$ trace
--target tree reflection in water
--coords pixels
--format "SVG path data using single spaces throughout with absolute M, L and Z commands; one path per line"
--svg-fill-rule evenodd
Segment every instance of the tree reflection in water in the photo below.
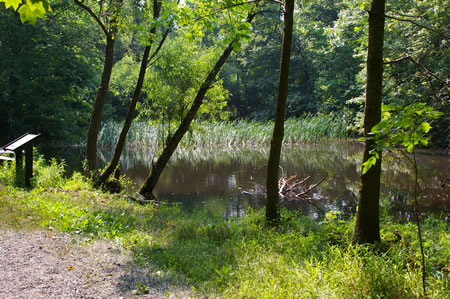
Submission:
M 248 208 L 258 209 L 265 206 L 264 196 L 243 194 L 242 189 L 261 188 L 265 183 L 268 149 L 259 147 L 252 148 L 197 148 L 193 149 L 181 148 L 177 150 L 163 174 L 156 189 L 155 193 L 160 201 L 171 204 L 178 203 L 189 210 L 202 209 L 208 213 L 221 215 L 226 218 L 243 215 Z M 297 174 L 298 179 L 311 175 L 310 183 L 320 181 L 328 171 L 328 178 L 310 194 L 316 200 L 327 210 L 339 210 L 345 215 L 352 215 L 356 213 L 357 196 L 362 148 L 361 144 L 353 142 L 335 141 L 321 143 L 284 146 L 282 153 L 281 165 L 287 176 Z M 418 154 L 420 195 L 420 203 L 423 213 L 443 213 L 450 218 L 449 178 L 450 162 L 446 155 L 434 155 L 429 150 Z M 384 156 L 382 167 L 382 203 L 389 213 L 407 222 L 412 212 L 412 170 L 407 162 L 400 155 L 388 154 Z M 124 151 L 121 161 L 122 172 L 128 175 L 136 184 L 136 188 L 142 184 L 147 176 L 154 153 L 153 149 Z M 300 209 L 303 214 L 318 218 L 320 213 L 313 206 L 301 201 L 284 201 L 283 205 L 289 209 L 296 210 Z M 69 167 L 76 164 L 74 154 L 65 149 L 58 154 L 70 162 Z M 99 166 L 110 160 L 111 150 L 104 150 L 99 153 Z M 81 166 L 82 152 L 77 162 Z

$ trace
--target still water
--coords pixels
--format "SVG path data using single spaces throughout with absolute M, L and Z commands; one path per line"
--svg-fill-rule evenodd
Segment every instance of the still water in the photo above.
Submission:
M 265 202 L 263 195 L 267 168 L 268 148 L 228 148 L 224 149 L 212 148 L 179 149 L 174 155 L 161 177 L 155 192 L 158 200 L 165 204 L 179 204 L 187 210 L 200 209 L 208 213 L 221 215 L 226 218 L 233 216 L 241 216 L 249 207 L 256 209 L 264 206 Z M 296 175 L 300 179 L 310 176 L 305 185 L 317 183 L 327 174 L 327 178 L 309 194 L 315 204 L 325 210 L 339 210 L 348 215 L 355 214 L 359 184 L 359 170 L 363 147 L 360 143 L 340 141 L 315 144 L 307 144 L 284 146 L 282 153 L 281 165 L 286 176 Z M 420 204 L 423 212 L 441 214 L 450 217 L 450 199 L 449 194 L 450 162 L 447 155 L 425 151 L 418 154 Z M 400 155 L 390 154 L 383 156 L 382 173 L 382 198 L 388 212 L 404 220 L 409 220 L 414 209 L 412 204 L 413 170 L 407 159 Z M 121 160 L 121 171 L 132 179 L 136 191 L 148 175 L 154 152 L 150 150 L 130 150 L 125 151 Z M 320 217 L 321 212 L 313 206 L 303 201 L 283 201 L 282 205 L 294 210 L 300 209 L 303 214 L 315 217 Z M 69 168 L 79 169 L 83 155 L 81 150 L 68 151 L 64 150 L 59 155 L 65 158 Z M 112 150 L 102 150 L 99 155 L 100 164 L 104 164 L 111 159 Z M 250 191 L 256 194 L 249 194 L 244 191 Z

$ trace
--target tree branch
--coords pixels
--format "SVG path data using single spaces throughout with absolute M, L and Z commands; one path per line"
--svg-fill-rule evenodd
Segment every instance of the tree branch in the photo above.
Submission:
M 417 66 L 419 70 L 426 79 L 429 86 L 437 103 L 441 102 L 441 100 L 439 96 L 437 95 L 431 80 L 430 76 L 432 76 L 437 79 L 440 80 L 442 80 L 436 76 L 421 64 L 417 61 L 415 60 L 411 57 L 409 57 L 412 62 Z
M 405 60 L 407 60 L 411 57 L 408 55 L 406 56 L 405 56 L 392 60 L 388 60 L 383 62 L 383 64 L 393 64 L 401 62 Z
M 264 0 L 250 0 L 245 2 L 239 3 L 238 3 L 228 6 L 220 7 L 211 11 L 216 12 L 218 12 L 223 10 L 227 10 L 231 8 L 237 7 L 243 5 L 260 2 L 264 2 Z M 271 2 L 284 6 L 284 4 L 282 1 L 272 0 L 267 0 L 267 2 Z
M 74 3 L 79 6 L 91 15 L 99 25 L 106 36 L 109 36 L 110 33 L 108 31 L 106 27 L 100 19 L 90 8 L 83 4 L 84 0 L 74 0 Z
M 411 56 L 409 56 L 409 59 L 416 65 L 420 68 L 424 70 L 428 75 L 433 77 L 437 80 L 447 85 L 448 83 L 444 80 L 435 75 L 434 73 L 430 71 L 424 66 L 416 60 Z
M 393 16 L 387 15 L 386 13 L 385 17 L 391 19 L 393 19 L 399 21 L 408 22 L 417 26 L 428 30 L 436 33 L 446 39 L 448 39 L 450 38 L 443 33 L 435 29 L 425 25 L 417 23 L 416 21 L 409 19 L 401 18 Z
M 274 0 L 248 0 L 248 1 L 240 3 L 238 3 L 228 6 L 221 7 L 214 9 L 212 9 L 212 13 L 205 15 L 199 17 L 195 19 L 196 21 L 212 15 L 224 10 L 228 10 L 228 9 L 236 7 L 253 3 L 257 3 L 266 1 L 267 2 L 271 2 L 284 6 L 284 4 L 282 1 Z
M 152 59 L 158 54 L 167 37 L 171 30 L 171 28 L 168 28 L 164 33 L 160 42 L 158 46 L 154 52 L 150 57 L 148 60 L 148 65 Z
M 399 16 L 403 17 L 412 18 L 422 18 L 425 16 L 421 15 L 411 15 L 405 14 L 395 11 L 392 12 Z
M 405 54 L 405 56 L 393 60 L 387 61 L 385 61 L 384 64 L 391 64 L 398 63 L 405 60 L 409 60 L 414 63 L 420 72 L 426 79 L 429 86 L 433 94 L 434 99 L 438 102 L 442 102 L 441 97 L 437 94 L 435 89 L 432 83 L 431 78 L 432 77 L 439 81 L 445 85 L 447 86 L 448 82 L 440 78 L 423 65 L 418 61 L 408 54 Z

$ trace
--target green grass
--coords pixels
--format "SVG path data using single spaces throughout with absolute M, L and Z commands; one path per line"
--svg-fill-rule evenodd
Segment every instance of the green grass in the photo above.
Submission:
M 270 143 L 273 127 L 273 122 L 269 121 L 265 122 L 240 120 L 236 121 L 208 122 L 198 122 L 194 123 L 191 129 L 183 139 L 182 146 L 199 146 L 203 147 L 219 145 L 223 147 L 240 146 L 254 146 Z M 284 143 L 293 143 L 316 142 L 325 140 L 343 138 L 347 137 L 346 129 L 347 125 L 346 121 L 343 116 L 331 113 L 332 114 L 306 115 L 301 118 L 291 118 L 286 120 L 285 125 L 285 132 Z M 141 147 L 156 147 L 162 144 L 163 138 L 168 136 L 168 130 L 160 125 L 154 125 L 148 122 L 142 120 L 133 123 L 127 138 L 128 146 L 132 148 Z M 107 122 L 102 127 L 99 134 L 99 146 L 110 147 L 115 145 L 121 129 L 121 124 L 111 122 Z M 175 131 L 177 127 L 173 127 L 171 133 Z
M 248 211 L 244 218 L 224 220 L 199 211 L 189 214 L 178 207 L 162 205 L 158 207 L 143 206 L 127 201 L 124 195 L 111 195 L 93 189 L 87 180 L 78 174 L 68 179 L 59 179 L 61 172 L 54 172 L 57 162 L 52 162 L 47 166 L 38 162 L 40 170 L 34 181 L 35 187 L 29 190 L 20 189 L 10 184 L 13 171 L 8 165 L 0 168 L 0 220 L 0 225 L 20 228 L 22 219 L 41 227 L 84 236 L 87 240 L 99 238 L 111 240 L 132 251 L 135 261 L 153 270 L 180 278 L 193 289 L 195 295 L 228 298 L 419 298 L 421 290 L 420 259 L 414 224 L 399 224 L 386 217 L 381 223 L 383 243 L 374 246 L 358 246 L 350 243 L 353 227 L 353 220 L 342 220 L 336 212 L 331 213 L 320 223 L 298 213 L 283 210 L 280 228 L 270 228 L 265 225 L 263 211 Z M 427 258 L 427 288 L 430 298 L 448 298 L 449 292 L 448 271 L 450 256 L 449 228 L 445 220 L 430 216 L 423 222 L 424 247 Z M 51 173 L 55 173 L 57 184 L 51 178 Z M 44 169 L 53 167 L 47 174 Z

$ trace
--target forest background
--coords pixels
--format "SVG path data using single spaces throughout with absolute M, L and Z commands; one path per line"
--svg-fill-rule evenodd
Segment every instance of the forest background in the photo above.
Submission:
M 100 176 L 111 175 L 117 165 L 132 119 L 138 117 L 134 132 L 157 130 L 157 135 L 143 135 L 128 146 L 148 145 L 163 149 L 139 193 L 150 196 L 162 170 L 196 116 L 189 133 L 200 131 L 199 137 L 209 137 L 203 125 L 217 122 L 228 125 L 218 128 L 235 134 L 234 127 L 254 127 L 253 134 L 273 120 L 278 77 L 281 72 L 274 134 L 271 145 L 276 143 L 278 120 L 284 117 L 284 104 L 280 105 L 282 78 L 290 78 L 287 104 L 288 130 L 305 131 L 304 126 L 294 122 L 298 119 L 311 119 L 326 128 L 340 126 L 343 122 L 348 132 L 342 135 L 361 134 L 362 108 L 365 97 L 364 134 L 369 136 L 368 115 L 377 118 L 378 111 L 368 109 L 370 90 L 368 86 L 375 81 L 370 66 L 376 64 L 379 71 L 377 102 L 381 101 L 381 88 L 383 84 L 384 115 L 394 115 L 390 122 L 385 119 L 372 128 L 375 137 L 391 137 L 372 148 L 372 140 L 366 141 L 365 152 L 374 155 L 363 163 L 362 179 L 377 170 L 377 180 L 362 185 L 379 186 L 381 151 L 391 142 L 405 146 L 412 153 L 415 172 L 414 198 L 416 203 L 417 227 L 420 247 L 423 295 L 427 295 L 425 253 L 422 242 L 417 197 L 418 168 L 415 162 L 415 144 L 428 145 L 428 139 L 415 132 L 399 132 L 409 128 L 427 133 L 430 128 L 434 128 L 433 145 L 448 147 L 448 117 L 417 124 L 419 117 L 448 115 L 448 3 L 444 1 L 397 1 L 389 2 L 384 15 L 384 0 L 374 0 L 369 11 L 369 1 L 296 1 L 286 1 L 285 12 L 279 1 L 179 1 L 127 2 L 122 0 L 102 1 L 54 1 L 50 10 L 46 0 L 21 1 L 1 0 L 7 9 L 1 11 L 0 60 L 1 66 L 1 123 L 3 144 L 26 131 L 42 133 L 41 144 L 62 145 L 87 143 L 87 157 L 89 170 L 96 171 L 96 136 L 100 122 L 98 112 L 103 110 L 103 128 L 113 128 L 109 134 L 100 134 L 100 145 L 109 144 L 103 139 L 119 135 L 120 123 L 124 123 L 111 164 Z M 368 201 L 361 190 L 355 227 L 355 242 L 381 241 L 378 213 L 360 213 Z M 295 10 L 291 73 L 283 72 L 284 49 L 290 49 L 292 14 Z M 375 237 L 365 238 L 358 228 L 370 227 L 359 222 L 373 217 Z M 440 257 L 432 268 L 442 274 L 443 288 L 447 287 L 448 268 L 442 266 Z M 89 157 L 91 132 L 95 131 L 93 156 Z M 369 54 L 375 43 L 379 45 L 377 59 Z M 283 24 L 284 28 L 282 57 L 280 68 L 279 62 Z M 282 220 L 278 211 L 270 223 L 276 224 Z M 376 27 L 381 34 L 375 39 L 369 30 Z M 379 199 L 376 193 L 373 210 L 379 207 Z M 5 177 L 10 178 L 12 173 L 5 168 Z M 213 266 L 214 271 L 220 276 L 220 268 Z M 383 58 L 385 73 L 381 77 Z M 318 135 L 318 130 L 314 129 L 311 134 Z M 228 275 L 228 267 L 221 269 Z M 17 14 L 7 7 L 19 10 Z M 77 185 L 86 182 L 81 178 Z
M 28 131 L 42 133 L 42 144 L 63 145 L 85 143 L 92 107 L 102 73 L 105 48 L 105 38 L 100 28 L 89 14 L 72 1 L 52 1 L 52 10 L 38 19 L 35 25 L 24 23 L 12 9 L 0 10 L 0 127 L 2 131 L 0 145 Z M 357 134 L 362 121 L 365 81 L 365 67 L 367 43 L 367 19 L 368 1 L 345 0 L 341 1 L 324 0 L 320 1 L 297 1 L 296 5 L 287 108 L 287 117 L 301 117 L 307 115 L 327 115 L 344 119 L 350 134 Z M 383 103 L 403 106 L 423 101 L 448 116 L 449 31 L 449 7 L 447 1 L 400 1 L 387 2 L 386 12 L 384 86 Z M 232 11 L 227 10 L 208 22 L 192 21 L 172 29 L 168 34 L 164 46 L 148 67 L 146 77 L 135 115 L 143 122 L 162 128 L 162 135 L 171 135 L 185 115 L 206 75 L 230 37 L 223 28 L 232 28 L 239 23 Z M 210 91 L 196 118 L 211 121 L 230 120 L 267 121 L 273 119 L 275 109 L 283 22 L 279 4 L 267 0 L 248 29 L 233 32 L 241 37 Z M 136 1 L 124 1 L 116 36 L 111 81 L 102 117 L 103 124 L 123 122 L 138 75 L 141 56 L 148 39 L 144 33 L 153 23 L 146 15 L 146 3 Z M 433 146 L 448 147 L 448 117 L 442 117 L 433 122 Z M 210 2 L 190 1 L 178 6 L 193 8 L 199 11 Z M 175 12 L 166 8 L 160 20 L 167 23 Z M 101 10 L 103 1 L 95 2 L 83 1 Z M 155 40 L 162 40 L 165 31 L 155 32 Z M 175 3 L 168 1 L 164 5 L 176 7 Z

